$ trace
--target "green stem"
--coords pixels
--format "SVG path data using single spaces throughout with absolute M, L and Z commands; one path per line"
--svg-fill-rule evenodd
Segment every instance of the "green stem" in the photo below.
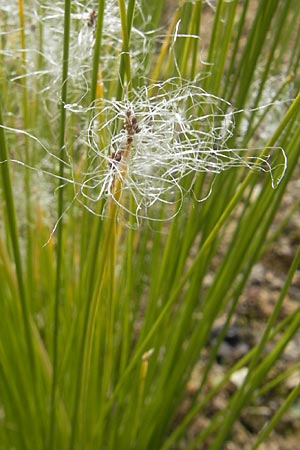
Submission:
M 8 159 L 9 161 L 7 150 L 2 117 L 1 102 L 0 103 L 0 155 L 3 191 L 6 207 L 6 211 L 8 223 L 8 229 L 10 236 L 14 258 L 21 306 L 23 324 L 24 324 L 25 337 L 30 361 L 31 371 L 34 381 L 36 377 L 35 362 L 35 357 L 29 310 L 25 287 L 24 283 L 20 249 L 18 235 L 17 222 L 13 194 L 9 166 Z
M 261 444 L 261 443 L 265 442 L 267 436 L 271 433 L 275 426 L 285 413 L 292 404 L 292 403 L 298 399 L 299 399 L 300 391 L 300 384 L 298 384 L 290 393 L 279 409 L 277 410 L 275 414 L 270 421 L 263 429 L 261 433 L 259 435 L 256 442 L 255 443 L 251 448 L 251 450 L 257 450 Z
M 97 21 L 96 36 L 93 60 L 92 82 L 91 87 L 91 104 L 96 98 L 97 89 L 98 73 L 98 69 L 100 57 L 100 52 L 102 39 L 103 23 L 104 14 L 105 6 L 105 0 L 99 0 L 98 6 Z
M 226 221 L 236 205 L 241 198 L 245 190 L 255 173 L 254 172 L 250 172 L 241 184 L 239 188 L 234 195 L 218 221 L 210 233 L 195 257 L 190 267 L 178 283 L 170 293 L 168 301 L 162 309 L 160 314 L 151 328 L 151 329 L 143 340 L 132 359 L 125 372 L 122 381 L 116 387 L 112 398 L 115 398 L 119 391 L 124 381 L 128 376 L 145 349 L 158 329 L 166 315 L 170 310 L 175 301 L 185 285 L 192 275 L 199 262 L 203 257 L 219 231 Z M 297 113 L 300 100 L 300 93 L 299 93 L 282 120 L 272 137 L 267 144 L 266 149 L 263 154 L 267 152 L 269 147 L 273 146 L 293 116 Z
M 96 284 L 94 290 L 90 290 L 90 296 L 87 301 L 84 319 L 78 366 L 78 375 L 75 390 L 75 397 L 74 408 L 72 417 L 71 432 L 69 447 L 69 450 L 74 450 L 77 435 L 78 421 L 79 423 L 78 417 L 80 413 L 84 417 L 87 402 L 88 388 L 88 382 L 90 371 L 92 349 L 96 320 L 98 309 L 103 291 L 105 273 L 105 269 L 107 269 L 107 256 L 110 250 L 111 243 L 113 238 L 111 234 L 116 231 L 109 226 L 113 223 L 109 219 L 105 224 L 106 226 L 103 233 L 103 242 L 101 248 L 100 260 L 97 268 L 98 270 Z
M 129 0 L 127 12 L 126 11 L 126 7 L 125 0 L 119 0 L 119 7 L 120 15 L 122 30 L 122 35 L 123 41 L 121 57 L 119 72 L 119 82 L 117 90 L 117 99 L 121 99 L 122 97 L 123 90 L 125 78 L 125 73 L 127 80 L 129 94 L 131 89 L 131 78 L 130 55 L 130 38 L 135 6 L 135 0 Z
M 24 129 L 26 130 L 30 127 L 29 110 L 29 101 L 27 85 L 27 77 L 26 79 L 27 72 L 26 49 L 25 23 L 24 4 L 24 0 L 19 0 L 18 3 L 19 16 L 20 34 L 20 39 L 22 51 L 21 58 L 21 72 L 23 76 L 21 79 L 22 93 L 22 100 L 23 122 Z M 27 259 L 26 263 L 28 286 L 27 285 L 28 293 L 32 291 L 33 282 L 32 277 L 32 269 L 33 265 L 32 254 L 32 244 L 31 221 L 32 214 L 31 213 L 31 203 L 30 199 L 31 195 L 30 182 L 30 176 L 28 171 L 25 171 L 25 181 L 24 179 L 25 189 L 26 219 L 27 221 L 26 227 L 27 237 L 27 246 L 26 253 Z M 33 162 L 30 159 L 28 138 L 25 135 L 24 144 L 24 150 L 26 163 L 29 165 Z
M 55 435 L 56 397 L 58 373 L 58 360 L 59 316 L 59 308 L 61 300 L 61 291 L 63 267 L 63 222 L 62 217 L 64 210 L 64 190 L 61 186 L 58 192 L 58 214 L 59 222 L 57 228 L 57 244 L 56 267 L 56 277 L 54 307 L 54 322 L 53 345 L 53 373 L 50 406 L 49 444 L 49 450 L 54 448 Z M 66 111 L 65 106 L 67 99 L 67 82 L 68 76 L 69 54 L 70 26 L 71 4 L 71 0 L 65 0 L 64 25 L 63 59 L 62 64 L 62 88 L 61 93 L 60 116 L 59 147 L 59 155 L 60 159 L 59 170 L 59 176 L 62 180 L 64 176 L 65 152 Z
M 278 356 L 283 350 L 285 346 L 299 325 L 300 315 L 299 309 L 294 315 L 292 325 L 287 331 L 284 338 L 277 344 L 272 352 L 259 364 L 265 345 L 269 341 L 272 329 L 290 285 L 291 285 L 292 279 L 299 265 L 300 259 L 300 247 L 298 249 L 279 297 L 262 337 L 260 340 L 258 345 L 255 350 L 248 368 L 248 374 L 243 384 L 232 400 L 230 409 L 224 420 L 223 424 L 217 437 L 210 448 L 216 450 L 220 448 L 231 428 L 233 423 L 246 401 L 248 401 L 260 379 L 265 377 L 272 364 L 272 356 L 273 354 Z

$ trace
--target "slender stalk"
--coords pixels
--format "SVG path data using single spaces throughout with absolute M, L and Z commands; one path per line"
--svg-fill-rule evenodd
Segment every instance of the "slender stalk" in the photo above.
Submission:
M 237 32 L 234 41 L 234 46 L 232 51 L 231 54 L 230 62 L 229 62 L 225 81 L 224 86 L 224 91 L 223 96 L 224 98 L 228 98 L 226 94 L 231 85 L 230 81 L 230 77 L 232 77 L 234 73 L 234 68 L 236 63 L 239 47 L 241 40 L 243 28 L 245 22 L 247 10 L 249 5 L 249 0 L 244 0 L 243 5 L 242 13 L 240 15 Z M 234 90 L 235 84 L 232 83 L 232 87 Z M 232 95 L 233 91 L 232 90 L 231 95 Z M 230 99 L 232 97 L 230 96 L 229 96 Z
M 183 288 L 194 272 L 195 268 L 197 268 L 198 262 L 202 259 L 219 230 L 220 230 L 242 196 L 251 179 L 255 176 L 255 173 L 249 171 L 249 173 L 240 186 L 230 201 L 219 219 L 202 245 L 200 249 L 186 273 L 182 277 L 174 288 L 169 294 L 168 300 L 162 309 L 159 315 L 146 336 L 145 336 L 135 353 L 123 375 L 122 381 L 116 387 L 110 401 L 112 401 L 119 392 L 123 384 L 130 374 L 131 371 L 145 350 L 147 346 L 163 321 L 166 315 L 171 309 Z M 267 152 L 269 147 L 273 146 L 282 132 L 289 122 L 297 112 L 300 101 L 300 93 L 293 102 L 272 137 L 267 144 L 265 152 Z
M 260 105 L 273 74 L 290 75 L 269 101 L 297 96 L 295 74 L 299 66 L 298 33 L 299 14 L 290 14 L 295 0 L 258 2 L 253 17 L 252 1 L 220 0 L 209 5 L 207 1 L 121 0 L 114 2 L 92 2 L 42 2 L 24 14 L 25 0 L 18 0 L 19 12 L 15 18 L 9 5 L 0 7 L 1 39 L 0 57 L 6 127 L 0 126 L 1 204 L 5 225 L 0 241 L 0 316 L 4 317 L 0 332 L 0 398 L 4 416 L 0 428 L 1 446 L 18 450 L 83 450 L 106 449 L 137 450 L 178 448 L 183 436 L 188 450 L 204 447 L 221 448 L 243 408 L 283 381 L 296 365 L 265 385 L 265 379 L 300 325 L 300 311 L 295 311 L 276 325 L 280 308 L 293 275 L 291 271 L 258 343 L 233 366 L 227 368 L 218 384 L 207 387 L 219 348 L 237 311 L 239 300 L 256 260 L 261 259 L 270 241 L 280 234 L 298 204 L 296 200 L 268 240 L 268 233 L 299 158 L 299 95 L 279 122 L 272 108 L 256 111 L 249 103 Z M 54 209 L 48 192 L 54 190 L 48 181 L 33 187 L 31 170 L 25 170 L 31 187 L 23 191 L 31 211 L 26 223 L 31 225 L 31 237 L 15 220 L 19 180 L 12 181 L 10 159 L 21 165 L 29 162 L 38 173 L 53 162 L 50 151 L 59 146 L 60 161 L 55 176 L 68 178 L 76 193 L 67 220 L 61 220 L 48 247 L 42 247 Z M 249 371 L 243 389 L 237 389 L 223 410 L 210 417 L 208 426 L 193 438 L 188 431 L 199 414 L 204 414 L 225 387 L 232 374 L 245 365 Z M 190 96 L 188 103 L 166 93 L 168 87 L 185 79 L 210 92 L 225 96 L 238 110 L 235 123 L 228 127 L 223 102 L 215 97 L 213 103 Z M 281 182 L 276 192 L 270 186 L 268 174 L 248 172 L 247 161 L 257 163 L 244 149 L 264 146 L 259 130 L 270 134 L 276 129 L 261 156 L 269 161 L 259 168 L 271 172 L 273 187 Z M 194 141 L 194 131 L 204 136 L 199 147 L 199 170 L 214 170 L 213 158 L 219 170 L 229 167 L 231 151 L 244 160 L 245 166 L 218 173 L 196 173 L 197 158 L 185 143 Z M 63 218 L 69 191 L 61 186 L 57 191 L 57 212 Z M 297 388 L 272 420 L 268 433 L 299 393 Z M 57 69 L 62 66 L 61 109 L 53 107 L 57 93 Z M 167 115 L 169 103 L 179 105 L 168 117 L 170 130 L 160 120 L 160 107 Z M 181 418 L 182 402 L 191 394 L 189 380 L 193 385 L 193 398 Z M 153 132 L 153 153 L 148 161 L 143 152 Z M 62 15 L 65 6 L 64 49 L 61 41 L 62 31 L 56 22 Z M 205 357 L 205 364 L 194 386 L 194 370 Z M 151 207 L 157 221 L 137 216 Z M 128 99 L 132 104 L 125 112 L 123 124 L 121 107 Z M 163 220 L 167 212 L 177 212 L 170 223 Z M 57 52 L 64 50 L 62 65 L 57 63 Z M 178 204 L 174 182 L 183 196 Z M 36 209 L 35 189 L 42 201 Z M 132 43 L 133 22 L 138 39 Z M 143 115 L 140 131 L 134 124 Z M 216 341 L 210 341 L 213 331 L 219 332 Z M 204 22 L 214 20 L 213 31 Z M 171 144 L 177 152 L 174 166 Z M 200 122 L 204 113 L 210 124 Z M 288 157 L 284 179 L 282 167 Z M 286 151 L 272 150 L 268 147 L 281 147 Z M 218 318 L 225 319 L 220 330 Z M 57 127 L 55 113 L 61 115 Z M 100 187 L 103 198 L 96 197 Z M 12 58 L 15 49 L 20 58 Z M 89 54 L 79 54 L 83 47 Z M 267 436 L 263 431 L 258 442 Z M 116 109 L 119 119 L 114 121 Z
M 180 17 L 181 8 L 179 7 L 178 7 L 173 15 L 172 19 L 169 26 L 165 37 L 160 49 L 159 55 L 158 55 L 156 63 L 152 71 L 151 76 L 151 82 L 154 83 L 156 82 L 161 74 L 162 67 L 164 59 L 168 58 L 167 54 L 171 43 L 172 38 L 172 34 Z
M 90 105 L 94 104 L 96 107 L 100 105 L 104 94 L 103 89 L 100 65 L 100 60 L 102 40 L 103 27 L 105 7 L 105 0 L 99 0 L 98 4 L 97 21 L 94 50 L 93 55 L 93 61 L 91 85 L 90 98 Z M 92 248 L 89 249 L 89 253 L 92 253 L 92 259 L 95 261 L 98 250 L 102 227 L 102 221 L 97 219 L 97 224 L 91 220 L 90 215 L 86 210 L 83 216 L 83 222 L 82 229 L 86 229 L 91 228 L 92 224 L 94 225 L 95 238 L 90 239 L 88 233 L 83 235 L 81 241 L 81 260 L 85 262 L 87 257 L 86 250 L 92 243 Z M 89 292 L 91 292 L 95 273 L 95 265 L 90 265 L 84 264 L 82 271 L 83 278 L 87 271 L 89 276 L 90 282 Z M 90 120 L 92 120 L 94 113 L 95 115 L 96 108 L 92 108 L 90 114 Z M 100 201 L 99 210 L 101 211 L 103 205 Z M 103 143 L 100 138 L 101 145 Z
M 21 57 L 21 69 L 23 76 L 21 80 L 22 88 L 22 99 L 23 121 L 24 129 L 29 129 L 30 125 L 29 106 L 29 100 L 26 75 L 27 73 L 26 48 L 25 23 L 24 0 L 18 0 L 18 6 L 20 30 L 20 39 L 22 52 Z M 28 171 L 26 171 L 24 183 L 25 185 L 25 193 L 27 228 L 27 260 L 26 264 L 28 284 L 28 291 L 31 292 L 33 288 L 32 271 L 33 263 L 32 256 L 32 240 L 31 223 L 32 219 L 31 206 L 31 195 L 30 176 Z M 28 138 L 25 136 L 24 143 L 25 160 L 27 164 L 31 164 Z
M 98 74 L 99 74 L 98 70 L 99 66 L 100 54 L 102 38 L 103 24 L 105 5 L 105 0 L 99 0 L 98 5 L 97 21 L 96 34 L 95 45 L 93 59 L 92 81 L 91 86 L 91 103 L 93 103 L 97 96 L 97 90 Z
M 294 275 L 299 265 L 300 259 L 300 249 L 299 247 L 291 266 L 283 288 L 269 320 L 267 326 L 261 339 L 255 350 L 248 369 L 248 374 L 242 386 L 233 398 L 231 407 L 229 412 L 225 419 L 219 434 L 210 449 L 219 449 L 230 429 L 232 424 L 243 405 L 246 400 L 248 401 L 261 377 L 265 377 L 265 371 L 268 370 L 272 363 L 272 357 L 273 353 L 277 357 L 282 352 L 284 347 L 299 325 L 300 315 L 300 309 L 293 316 L 293 321 L 283 337 L 276 345 L 274 349 L 263 362 L 259 366 L 259 359 L 261 359 L 262 351 L 268 340 L 272 330 L 273 325 L 276 319 Z
M 221 82 L 228 53 L 228 48 L 232 37 L 235 14 L 237 6 L 237 0 L 228 3 L 224 2 L 220 11 L 219 23 L 216 23 L 216 28 L 214 34 L 214 47 L 210 48 L 209 61 L 218 61 L 212 69 L 212 76 L 208 79 L 210 92 L 212 92 L 216 95 L 220 94 L 221 86 Z M 222 1 L 218 2 L 221 6 Z
M 269 434 L 274 430 L 275 426 L 293 403 L 294 402 L 299 399 L 300 391 L 300 384 L 298 384 L 291 392 L 269 422 L 263 429 L 259 435 L 255 443 L 251 448 L 251 450 L 257 450 L 261 444 L 265 441 Z
M 131 431 L 132 433 L 130 438 L 130 442 L 133 447 L 136 447 L 139 427 L 141 420 L 142 411 L 144 398 L 145 385 L 148 369 L 149 359 L 154 350 L 152 349 L 147 352 L 143 354 L 139 377 L 139 381 L 138 388 L 136 403 L 136 408 Z
M 273 43 L 269 52 L 268 59 L 262 75 L 260 81 L 260 85 L 254 101 L 252 105 L 253 108 L 257 108 L 261 99 L 264 87 L 269 77 L 269 73 L 271 68 L 271 66 L 274 61 L 274 55 L 279 46 L 282 30 L 287 19 L 289 10 L 291 5 L 291 0 L 286 0 L 283 5 L 284 9 L 279 17 L 278 23 L 274 26 L 275 30 Z M 245 137 L 245 142 L 249 142 L 249 138 L 248 134 L 250 134 L 252 130 L 252 124 L 255 118 L 254 113 L 249 120 L 248 128 L 248 132 Z M 286 86 L 284 82 L 283 87 Z M 288 83 L 288 80 L 284 81 Z
M 55 298 L 54 301 L 54 321 L 53 344 L 53 373 L 51 393 L 50 408 L 49 441 L 49 450 L 55 448 L 56 404 L 58 373 L 58 354 L 60 317 L 59 313 L 61 297 L 63 266 L 63 220 L 62 216 L 64 211 L 64 190 L 61 186 L 58 192 L 58 212 L 59 222 L 57 228 L 57 243 L 56 266 Z M 59 170 L 59 175 L 60 179 L 64 179 L 64 163 L 66 159 L 65 152 L 66 115 L 65 105 L 67 101 L 67 83 L 68 77 L 69 55 L 70 26 L 71 8 L 71 0 L 65 0 L 64 23 L 63 57 L 62 62 L 62 88 L 61 93 L 60 116 L 59 143 L 59 155 L 60 159 Z
M 119 72 L 119 82 L 117 90 L 117 94 L 116 98 L 121 100 L 123 92 L 125 79 L 125 73 L 127 79 L 128 87 L 127 85 L 129 95 L 130 97 L 131 87 L 131 74 L 130 51 L 130 37 L 134 14 L 135 4 L 135 0 L 129 0 L 127 12 L 126 9 L 126 5 L 125 0 L 118 0 L 122 30 L 122 37 L 123 41 L 121 57 Z
M 18 234 L 17 223 L 13 193 L 10 173 L 8 160 L 9 160 L 6 144 L 2 115 L 1 102 L 0 103 L 0 152 L 1 168 L 3 187 L 3 194 L 5 201 L 6 211 L 8 223 L 8 232 L 10 236 L 15 264 L 19 293 L 19 300 L 20 300 L 25 336 L 30 364 L 31 372 L 34 381 L 36 378 L 36 367 L 34 347 L 31 326 L 31 321 L 23 275 L 21 254 Z

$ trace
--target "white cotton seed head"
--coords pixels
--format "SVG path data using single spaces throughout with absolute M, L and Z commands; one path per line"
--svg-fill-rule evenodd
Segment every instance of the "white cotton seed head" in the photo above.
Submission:
M 185 195 L 192 190 L 195 178 L 201 172 L 217 174 L 232 167 L 243 167 L 272 173 L 272 165 L 268 158 L 259 157 L 259 150 L 227 149 L 227 143 L 234 130 L 234 113 L 222 113 L 226 109 L 230 109 L 230 105 L 223 100 L 207 93 L 195 84 L 176 79 L 146 87 L 134 93 L 132 100 L 116 101 L 101 100 L 101 106 L 93 108 L 94 115 L 87 130 L 79 138 L 88 146 L 87 169 L 77 181 L 80 187 L 77 192 L 78 198 L 83 197 L 89 204 L 90 209 L 103 198 L 112 199 L 123 209 L 139 218 L 144 217 L 157 220 L 157 216 L 162 217 L 162 204 L 164 209 L 163 218 L 172 217 L 179 209 Z M 123 125 L 127 117 L 133 117 L 138 127 L 138 132 L 132 134 L 128 146 L 128 131 Z M 121 193 L 114 190 L 118 178 Z M 282 169 L 284 170 L 286 161 L 282 160 Z M 69 106 L 73 111 L 75 106 Z

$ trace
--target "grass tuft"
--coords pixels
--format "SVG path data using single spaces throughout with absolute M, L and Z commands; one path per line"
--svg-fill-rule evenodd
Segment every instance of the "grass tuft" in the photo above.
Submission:
M 0 4 L 0 172 L 0 314 L 3 319 L 0 329 L 0 448 L 22 450 L 77 450 L 108 449 L 135 450 L 223 449 L 229 439 L 234 443 L 236 426 L 242 424 L 246 409 L 267 406 L 274 393 L 286 389 L 287 378 L 299 370 L 297 358 L 277 373 L 284 362 L 286 349 L 293 343 L 300 326 L 299 304 L 293 298 L 299 266 L 298 238 L 286 236 L 295 219 L 299 202 L 292 189 L 297 182 L 300 138 L 299 109 L 300 16 L 296 0 L 233 1 L 95 0 L 80 1 L 19 0 L 17 14 L 12 4 Z M 258 449 L 294 405 L 299 395 L 299 385 L 294 385 L 256 433 L 248 432 L 250 450 Z M 249 331 L 243 342 L 245 351 L 229 364 L 220 357 L 230 334 L 237 326 L 239 337 Z M 289 261 L 277 255 L 271 268 L 275 280 L 270 288 L 266 268 L 277 241 L 289 239 Z M 251 294 L 257 287 L 255 276 L 261 281 L 254 308 L 249 305 Z M 257 318 L 254 311 L 267 309 L 269 296 L 274 303 L 266 316 Z

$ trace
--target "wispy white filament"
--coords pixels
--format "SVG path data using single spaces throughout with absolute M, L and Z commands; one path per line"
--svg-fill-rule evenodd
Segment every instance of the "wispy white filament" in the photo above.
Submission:
M 131 100 L 117 101 L 101 100 L 101 106 L 94 108 L 94 115 L 87 130 L 81 134 L 80 140 L 87 145 L 87 170 L 81 174 L 81 179 L 77 181 L 80 187 L 77 195 L 86 199 L 91 204 L 98 203 L 101 198 L 111 198 L 127 211 L 138 217 L 157 218 L 159 202 L 169 205 L 180 205 L 185 195 L 192 190 L 196 176 L 202 172 L 217 174 L 233 167 L 243 167 L 270 173 L 273 187 L 279 183 L 286 167 L 286 159 L 282 149 L 276 149 L 282 155 L 279 179 L 275 179 L 273 173 L 274 169 L 271 156 L 259 156 L 259 149 L 252 150 L 227 148 L 227 143 L 234 130 L 234 112 L 222 113 L 225 108 L 230 110 L 230 105 L 219 98 L 209 94 L 195 84 L 181 82 L 177 79 L 171 79 L 166 82 L 142 88 Z M 125 156 L 127 137 L 123 124 L 128 111 L 136 118 L 140 131 L 134 135 L 128 154 Z M 120 180 L 121 190 L 121 197 L 115 193 L 115 179 Z M 119 162 L 115 161 L 113 155 L 120 151 L 124 156 Z M 67 105 L 73 111 L 84 113 L 74 105 Z M 165 207 L 165 215 L 173 214 L 172 209 Z

